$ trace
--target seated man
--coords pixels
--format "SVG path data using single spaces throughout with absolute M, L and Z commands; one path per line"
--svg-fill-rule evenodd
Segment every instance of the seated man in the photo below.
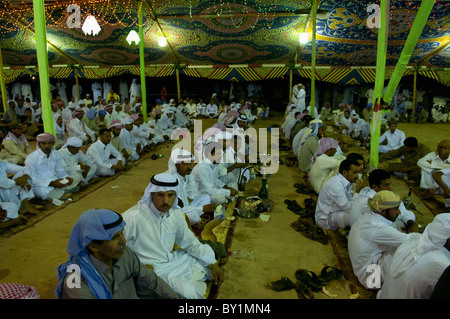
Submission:
M 308 179 L 310 184 L 315 192 L 319 194 L 323 184 L 333 176 L 337 174 L 340 164 L 346 157 L 342 155 L 335 156 L 339 145 L 338 141 L 331 138 L 324 137 L 320 140 L 318 149 L 314 155 L 312 160 L 312 164 L 308 175 Z
M 369 137 L 370 131 L 370 124 L 363 119 L 359 117 L 359 115 L 355 113 L 351 113 L 351 121 L 348 127 L 347 131 L 347 135 L 348 135 L 354 139 L 361 142 L 365 142 L 368 137 Z
M 135 161 L 139 159 L 142 153 L 143 148 L 140 142 L 132 132 L 133 130 L 133 120 L 131 116 L 122 120 L 122 124 L 124 124 L 124 128 L 121 131 L 119 136 L 123 147 L 130 151 L 130 160 Z
M 362 187 L 361 180 L 357 178 L 360 170 L 358 162 L 349 160 L 346 159 L 340 163 L 339 169 L 339 173 L 329 179 L 322 187 L 319 195 L 315 213 L 315 220 L 317 225 L 323 228 L 335 230 L 348 227 L 350 224 L 350 210 L 353 203 L 352 192 L 352 184 L 357 182 L 356 193 L 358 193 Z
M 379 148 L 379 152 L 381 153 L 385 153 L 392 150 L 395 150 L 399 148 L 403 145 L 405 138 L 406 138 L 404 132 L 397 129 L 397 121 L 391 119 L 388 123 L 389 130 L 388 130 L 382 135 L 381 136 L 379 142 L 380 143 Z M 386 141 L 386 145 L 380 145 L 385 141 Z
M 431 108 L 431 118 L 434 124 L 435 123 L 443 123 L 447 122 L 448 118 L 448 114 L 443 114 L 443 113 L 441 109 L 441 105 L 438 103 L 436 103 L 433 106 L 432 110 Z
M 446 207 L 450 209 L 450 163 L 449 159 L 450 151 L 450 140 L 442 140 L 438 145 L 436 152 L 430 152 L 419 160 L 417 164 L 421 169 L 421 176 L 420 187 L 425 190 L 424 198 L 432 198 L 436 194 L 442 194 L 446 201 Z
M 23 125 L 17 122 L 13 122 L 9 124 L 10 131 L 4 138 L 2 142 L 3 146 L 1 150 L 1 155 L 3 160 L 12 163 L 12 164 L 23 165 L 27 156 L 33 152 L 23 132 L 24 132 Z
M 29 169 L 32 187 L 35 197 L 44 200 L 60 199 L 65 193 L 70 193 L 76 190 L 77 186 L 69 175 L 64 169 L 60 153 L 53 149 L 55 138 L 51 133 L 43 133 L 36 136 L 37 150 L 30 154 L 25 161 L 25 164 Z
M 77 108 L 73 113 L 72 118 L 67 124 L 67 131 L 69 137 L 78 137 L 82 139 L 84 144 L 89 144 L 95 141 L 96 137 L 96 133 L 89 128 L 83 121 L 83 117 L 85 113 L 81 108 Z
M 371 211 L 367 204 L 367 200 L 372 197 L 378 192 L 384 190 L 392 191 L 390 176 L 390 174 L 384 170 L 376 169 L 369 174 L 369 187 L 363 187 L 359 193 L 354 195 L 355 199 L 350 212 L 350 226 L 352 226 L 360 216 Z M 414 213 L 406 208 L 403 202 L 401 202 L 399 207 L 400 213 L 392 224 L 392 226 L 401 231 L 411 227 L 416 227 L 415 222 L 416 218 Z
M 380 166 L 379 168 L 384 169 L 395 174 L 396 175 L 401 178 L 407 178 L 413 181 L 419 182 L 420 180 L 421 168 L 417 164 L 418 160 L 426 155 L 431 152 L 430 148 L 424 144 L 418 142 L 416 138 L 412 137 L 409 137 L 404 140 L 403 146 L 395 150 L 392 150 L 386 153 L 380 154 L 379 162 L 386 166 Z M 383 162 L 394 159 L 402 157 L 402 158 L 400 163 L 386 163 L 387 165 Z
M 407 230 L 407 234 L 398 230 L 391 226 L 400 213 L 399 208 L 401 202 L 400 197 L 390 191 L 384 190 L 378 192 L 374 197 L 368 199 L 368 205 L 372 212 L 362 214 L 351 227 L 348 240 L 348 250 L 354 273 L 362 285 L 367 289 L 380 288 L 380 286 L 374 287 L 370 281 L 370 265 L 377 265 L 380 270 L 380 284 L 382 284 L 385 278 L 393 255 L 398 246 L 407 240 L 410 232 L 417 231 L 417 227 L 412 227 Z
M 105 128 L 99 131 L 99 136 L 98 140 L 89 147 L 86 154 L 96 164 L 97 168 L 95 176 L 99 177 L 106 176 L 112 176 L 124 168 L 125 161 L 123 157 L 120 152 L 113 147 L 110 143 L 111 138 L 111 134 L 110 130 Z
M 59 151 L 63 162 L 63 166 L 66 172 L 74 179 L 74 183 L 77 184 L 81 181 L 81 185 L 86 185 L 94 176 L 96 172 L 97 168 L 95 163 L 80 150 L 83 145 L 83 141 L 79 138 L 75 137 L 70 137 L 65 144 Z
M 34 195 L 31 186 L 28 181 L 30 177 L 29 174 L 29 169 L 26 167 L 13 164 L 0 160 L 0 201 L 2 204 L 3 209 L 7 210 L 8 219 L 13 219 L 18 217 L 20 213 L 36 214 L 40 212 L 30 204 L 29 199 L 33 199 Z M 13 175 L 11 178 L 7 175 Z
M 123 128 L 123 126 L 122 122 L 118 121 L 113 121 L 110 126 L 111 135 L 111 139 L 110 142 L 112 146 L 121 153 L 125 161 L 127 161 L 130 157 L 131 151 L 126 149 L 122 144 L 120 138 L 120 133 Z
M 171 289 L 163 280 L 141 263 L 135 253 L 126 246 L 123 230 L 126 225 L 121 215 L 113 211 L 105 209 L 91 209 L 84 212 L 73 227 L 67 246 L 69 257 L 68 261 L 60 265 L 57 270 L 57 277 L 59 281 L 56 290 L 56 294 L 59 299 L 149 299 L 164 298 L 177 299 L 182 297 Z
M 448 256 L 450 248 L 450 213 L 441 213 L 435 217 L 433 221 L 427 226 L 423 234 L 413 234 L 409 240 L 402 243 L 397 249 L 393 256 L 381 290 L 377 294 L 377 299 L 430 299 L 436 284 L 443 273 L 450 264 L 450 260 Z
M 183 149 L 174 149 L 172 152 L 168 162 L 168 170 L 166 173 L 170 174 L 177 178 L 179 184 L 178 201 L 178 205 L 186 215 L 192 225 L 200 221 L 201 217 L 204 213 L 212 213 L 216 210 L 216 205 L 211 203 L 211 197 L 207 194 L 199 194 L 197 184 L 194 178 L 191 174 L 192 168 L 194 165 L 195 158 L 191 153 Z
M 300 144 L 298 154 L 298 167 L 302 173 L 307 173 L 311 166 L 312 159 L 317 150 L 319 146 L 320 139 L 324 138 L 327 127 L 323 125 L 321 120 L 314 120 L 310 122 L 310 130 L 305 132 L 305 136 Z
M 248 169 L 244 169 L 249 166 L 246 162 L 246 148 L 244 144 L 244 136 L 237 134 L 233 135 L 229 132 L 223 130 L 223 147 L 225 150 L 223 153 L 223 159 L 219 166 L 219 177 L 225 184 L 227 186 L 237 190 L 242 190 L 245 188 L 245 184 L 250 180 L 250 173 Z
M 223 155 L 223 148 L 222 141 L 219 142 L 211 141 L 206 144 L 204 152 L 204 157 L 197 163 L 192 171 L 192 173 L 197 183 L 200 193 L 207 194 L 211 197 L 211 202 L 217 205 L 226 203 L 237 194 L 237 190 L 226 185 L 220 178 L 219 171 L 221 167 L 219 163 L 222 161 Z
M 137 255 L 141 262 L 152 267 L 157 275 L 165 281 L 177 292 L 189 299 L 200 299 L 204 298 L 207 286 L 204 280 L 212 278 L 217 285 L 223 281 L 223 270 L 216 264 L 215 253 L 209 245 L 200 243 L 188 226 L 184 216 L 178 205 L 178 180 L 173 176 L 166 173 L 154 175 L 141 200 L 137 204 L 123 213 L 123 217 L 127 224 L 124 234 L 128 245 Z M 173 250 L 175 244 L 179 245 L 180 249 Z

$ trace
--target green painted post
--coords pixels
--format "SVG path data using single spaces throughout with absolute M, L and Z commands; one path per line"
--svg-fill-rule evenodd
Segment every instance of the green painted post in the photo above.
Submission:
M 45 132 L 55 135 L 54 121 L 51 108 L 51 99 L 49 75 L 46 30 L 46 20 L 44 6 L 44 0 L 33 0 L 34 22 L 35 26 L 36 46 L 38 65 L 40 86 L 42 110 L 42 114 L 44 129 Z

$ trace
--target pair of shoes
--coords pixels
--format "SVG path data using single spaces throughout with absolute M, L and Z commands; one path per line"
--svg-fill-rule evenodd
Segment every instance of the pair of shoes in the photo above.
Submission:
M 289 200 L 287 199 L 283 202 L 289 206 L 287 208 L 296 214 L 303 217 L 307 217 L 312 214 L 311 213 L 307 211 L 298 204 L 296 200 Z
M 319 280 L 317 275 L 313 272 L 306 269 L 298 269 L 295 274 L 296 278 L 301 281 L 306 285 L 314 292 L 319 292 L 321 291 L 324 284 L 323 282 Z
M 321 270 L 321 274 L 318 276 L 318 280 L 322 282 L 322 283 L 326 283 L 333 280 L 337 280 L 342 278 L 343 276 L 343 271 L 338 268 L 330 266 L 326 266 Z
M 305 184 L 301 183 L 302 184 L 297 183 L 293 185 L 296 189 L 296 191 L 297 193 L 308 194 L 314 193 L 314 191 L 307 187 Z
M 301 218 L 298 219 L 298 220 L 292 223 L 291 222 L 291 227 L 298 232 L 300 232 L 307 238 L 321 243 L 324 245 L 328 244 L 329 240 L 327 235 L 326 234 L 323 230 L 323 229 L 317 226 L 312 226 L 308 224 L 302 222 Z

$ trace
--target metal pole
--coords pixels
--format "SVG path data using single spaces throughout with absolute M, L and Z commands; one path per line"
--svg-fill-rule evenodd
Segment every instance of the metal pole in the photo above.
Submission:
M 146 83 L 145 68 L 144 51 L 144 47 L 143 24 L 143 2 L 141 2 L 139 8 L 139 35 L 140 41 L 139 41 L 140 63 L 140 67 L 141 89 L 142 110 L 144 121 L 147 122 L 147 102 Z
M 44 6 L 44 0 L 33 0 L 34 19 L 36 40 L 36 48 L 38 65 L 40 86 L 41 95 L 42 113 L 44 131 L 55 135 L 54 121 L 51 108 L 51 98 L 49 77 L 47 44 L 46 33 L 46 20 Z
M 313 0 L 312 17 L 312 50 L 311 71 L 311 91 L 310 114 L 314 119 L 315 110 L 314 112 L 315 104 L 315 63 L 316 55 L 315 57 L 316 51 L 316 27 L 317 5 L 317 0 Z

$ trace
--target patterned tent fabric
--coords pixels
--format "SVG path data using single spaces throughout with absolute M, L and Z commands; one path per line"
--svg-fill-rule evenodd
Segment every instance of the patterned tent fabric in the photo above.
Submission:
M 311 32 L 311 0 L 219 0 L 154 0 L 143 2 L 144 22 L 144 50 L 145 64 L 154 65 L 145 69 L 146 76 L 158 77 L 175 75 L 175 68 L 167 65 L 179 66 L 180 73 L 188 76 L 227 80 L 252 81 L 285 76 L 293 66 L 294 73 L 306 78 L 311 76 L 310 66 L 312 49 L 311 39 L 305 44 L 299 44 L 299 32 Z M 69 15 L 66 9 L 68 1 L 62 1 L 46 6 L 47 28 L 47 40 L 54 45 L 48 49 L 49 65 L 67 65 L 49 72 L 52 78 L 75 77 L 72 65 L 79 65 L 80 78 L 98 79 L 129 73 L 139 76 L 139 47 L 135 44 L 128 44 L 126 38 L 131 30 L 137 30 L 137 15 L 139 2 L 130 0 L 78 1 L 81 7 L 80 25 L 85 21 L 87 12 L 95 12 L 102 29 L 97 36 L 85 35 L 81 28 L 67 26 L 66 21 Z M 318 79 L 335 83 L 371 83 L 374 76 L 371 69 L 348 69 L 352 67 L 374 67 L 376 63 L 377 29 L 369 25 L 371 13 L 367 6 L 380 3 L 372 0 L 318 0 L 316 39 L 316 66 L 333 68 L 321 70 L 315 69 Z M 5 71 L 5 81 L 9 83 L 26 74 L 36 74 L 37 57 L 36 57 L 32 0 L 0 0 L 0 5 L 6 9 L 0 11 L 0 42 L 4 66 L 12 68 Z M 450 1 L 437 0 L 408 65 L 428 68 L 424 75 L 448 85 L 448 76 L 450 65 Z M 386 63 L 390 67 L 395 67 L 420 5 L 420 1 L 390 0 L 390 5 L 388 49 Z M 164 48 L 158 47 L 158 39 L 163 31 L 169 45 Z M 273 64 L 281 67 L 254 67 Z M 208 69 L 188 67 L 199 66 L 212 66 Z M 13 68 L 26 66 L 30 68 L 23 70 Z M 236 65 L 248 65 L 248 67 L 232 67 Z

